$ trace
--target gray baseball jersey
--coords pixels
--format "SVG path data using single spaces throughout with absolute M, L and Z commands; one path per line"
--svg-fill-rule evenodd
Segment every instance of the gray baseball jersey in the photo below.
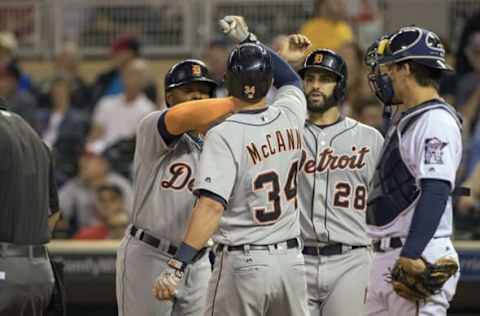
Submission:
M 207 256 L 189 266 L 186 271 L 185 282 L 179 289 L 174 301 L 158 301 L 151 293 L 152 282 L 167 266 L 167 262 L 171 255 L 165 252 L 167 241 L 178 247 L 182 242 L 191 212 L 196 199 L 192 193 L 193 177 L 198 164 L 201 146 L 185 133 L 169 147 L 160 135 L 157 126 L 158 121 L 163 112 L 154 112 L 143 119 L 137 130 L 137 141 L 134 162 L 134 205 L 129 214 L 130 223 L 136 226 L 140 231 L 145 231 L 161 240 L 161 247 L 155 248 L 131 236 L 128 230 L 117 252 L 117 273 L 116 292 L 120 316 L 133 315 L 165 315 L 176 316 L 199 315 L 203 309 L 210 272 L 210 266 Z
M 373 176 L 376 162 L 383 144 L 383 138 L 379 132 L 350 118 L 341 118 L 337 123 L 322 128 L 310 122 L 306 122 L 304 137 L 305 160 L 299 175 L 299 196 L 301 208 L 301 219 L 302 237 L 307 245 L 315 246 L 331 243 L 339 243 L 356 246 L 370 244 L 366 232 L 365 214 L 368 184 Z M 305 255 L 307 277 L 308 305 L 311 315 L 363 315 L 365 293 L 367 285 L 371 259 L 371 250 L 365 247 L 330 256 L 319 256 Z M 344 297 L 349 297 L 349 304 L 344 304 Z
M 218 243 L 229 245 L 271 245 L 265 250 L 229 250 L 227 246 L 218 251 L 213 273 L 209 283 L 205 316 L 262 315 L 308 315 L 304 261 L 300 247 L 289 247 L 287 241 L 300 236 L 297 194 L 297 178 L 302 153 L 303 129 L 306 116 L 306 102 L 303 92 L 293 85 L 280 88 L 271 106 L 261 110 L 238 113 L 211 129 L 207 134 L 200 161 L 199 173 L 196 179 L 196 189 L 209 191 L 224 199 L 227 204 L 218 229 L 213 238 Z
M 302 153 L 302 139 L 303 127 L 306 116 L 306 107 L 304 93 L 293 85 L 280 88 L 271 107 L 260 110 L 237 113 L 208 131 L 203 149 L 195 190 L 207 190 L 223 198 L 227 204 L 217 232 L 213 238 L 216 242 L 228 245 L 251 244 L 270 244 L 294 238 L 299 236 L 299 230 L 297 206 L 297 176 Z
M 302 166 L 302 170 L 299 176 L 299 195 L 301 211 L 301 217 L 302 237 L 306 244 L 311 244 L 335 242 L 350 245 L 366 245 L 370 243 L 366 233 L 365 211 L 368 193 L 367 188 L 375 170 L 375 165 L 383 144 L 383 136 L 373 128 L 349 118 L 344 118 L 335 124 L 322 128 L 310 122 L 306 123 L 304 134 L 304 147 L 307 157 Z
M 190 214 L 196 200 L 191 191 L 193 184 L 195 172 L 197 168 L 201 147 L 187 134 L 182 135 L 180 139 L 171 146 L 167 146 L 157 130 L 157 123 L 162 112 L 154 112 L 142 120 L 137 132 L 137 141 L 134 162 L 134 185 L 135 193 L 133 209 L 129 215 L 132 224 L 143 229 L 157 237 L 168 239 L 178 246 L 183 240 Z

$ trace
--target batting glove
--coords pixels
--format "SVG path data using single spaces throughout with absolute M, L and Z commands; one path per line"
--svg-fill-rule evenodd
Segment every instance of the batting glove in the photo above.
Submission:
M 226 16 L 218 22 L 222 30 L 230 39 L 236 43 L 241 43 L 247 41 L 256 41 L 255 35 L 249 32 L 247 24 L 242 16 Z
M 185 273 L 184 272 L 186 265 L 182 262 L 171 258 L 168 262 L 168 267 L 155 279 L 152 291 L 152 294 L 159 300 L 172 300 L 175 296 L 179 285 L 182 281 Z

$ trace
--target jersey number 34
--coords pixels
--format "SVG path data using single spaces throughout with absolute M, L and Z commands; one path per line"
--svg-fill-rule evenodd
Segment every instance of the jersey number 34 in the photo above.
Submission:
M 255 220 L 258 224 L 267 225 L 276 222 L 282 213 L 281 200 L 281 184 L 278 173 L 272 170 L 258 174 L 254 179 L 253 184 L 253 191 L 268 190 L 268 200 L 272 206 L 268 207 L 255 208 L 253 211 Z M 283 189 L 286 199 L 289 202 L 294 201 L 295 209 L 298 207 L 297 194 L 298 161 L 295 161 L 290 168 Z

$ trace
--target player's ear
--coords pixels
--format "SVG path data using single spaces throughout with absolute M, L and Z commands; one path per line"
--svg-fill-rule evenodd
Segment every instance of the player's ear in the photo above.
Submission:
M 411 75 L 411 68 L 409 63 L 407 62 L 403 62 L 395 65 L 397 70 L 405 75 Z
M 176 104 L 175 103 L 174 98 L 171 92 L 169 91 L 170 92 L 166 92 L 165 99 L 167 104 L 172 105 Z

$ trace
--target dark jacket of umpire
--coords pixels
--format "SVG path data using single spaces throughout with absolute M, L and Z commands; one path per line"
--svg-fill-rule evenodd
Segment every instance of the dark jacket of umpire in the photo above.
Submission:
M 37 245 L 49 243 L 50 235 L 48 224 L 48 217 L 51 210 L 58 211 L 58 200 L 54 178 L 53 164 L 48 147 L 42 141 L 37 134 L 20 116 L 11 112 L 2 111 L 0 117 L 0 241 L 14 244 Z M 0 101 L 0 109 L 5 110 L 2 105 Z

